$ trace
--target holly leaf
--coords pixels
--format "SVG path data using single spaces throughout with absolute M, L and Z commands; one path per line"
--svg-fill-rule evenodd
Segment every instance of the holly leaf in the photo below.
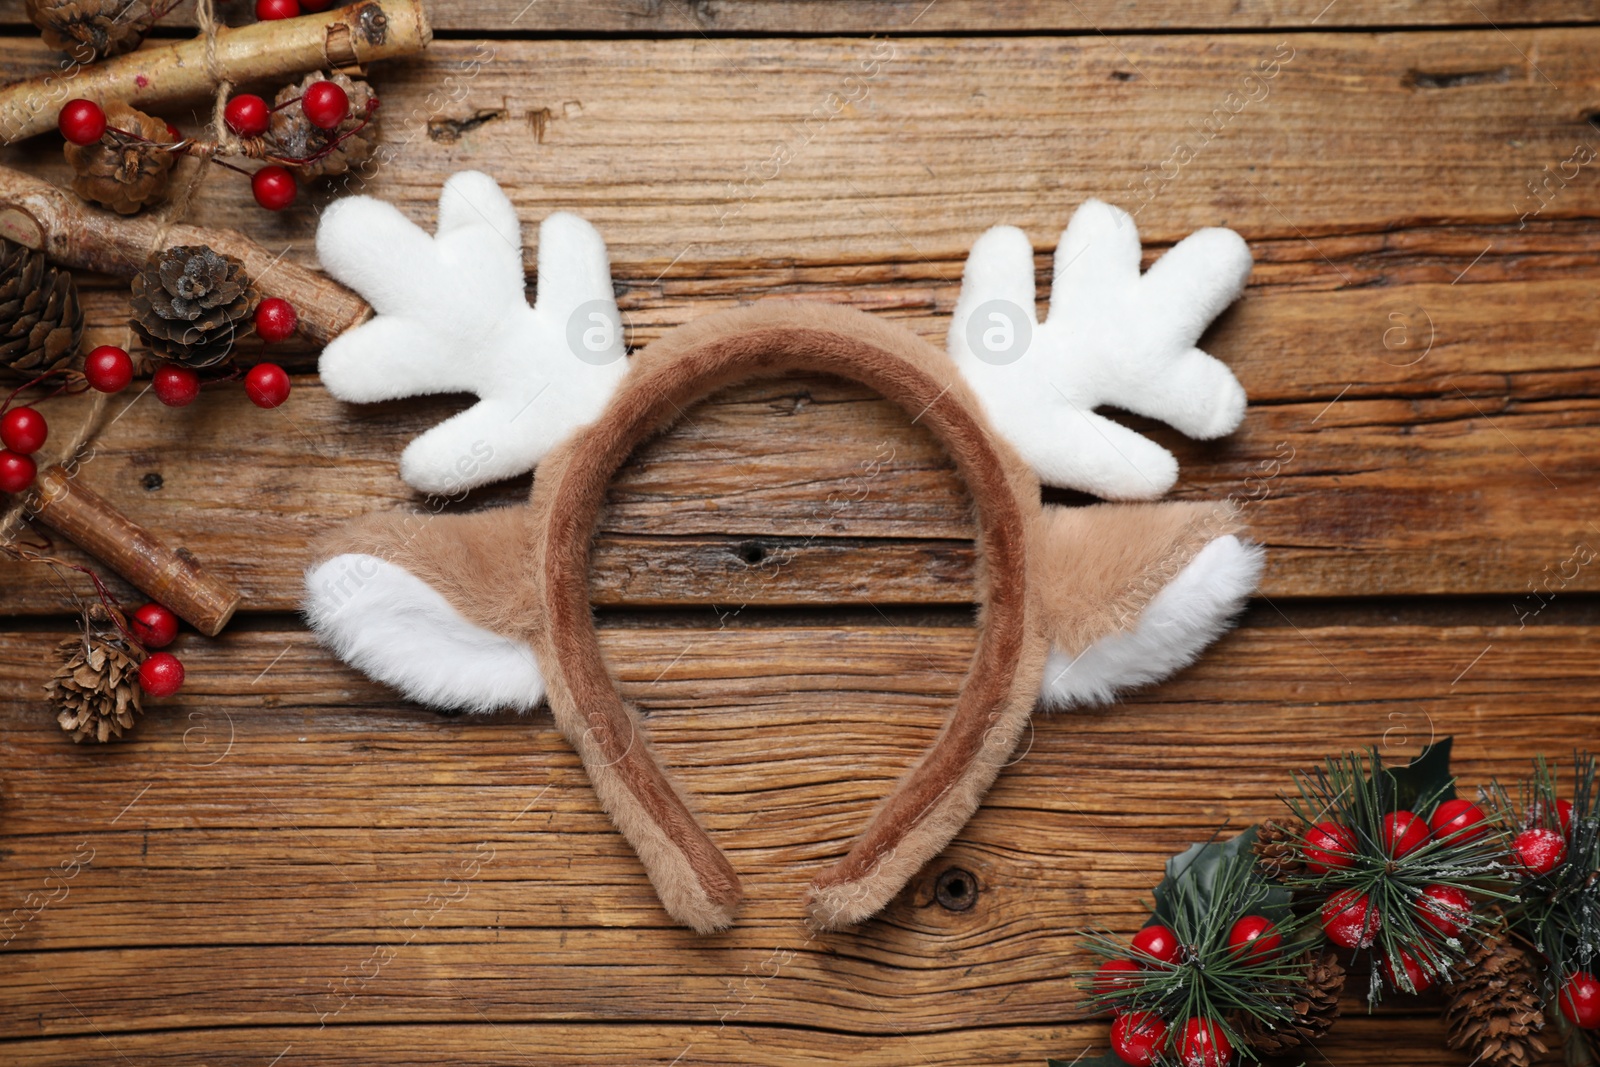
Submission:
M 1046 1061 L 1046 1067 L 1125 1067 L 1125 1062 L 1110 1051 L 1097 1056 L 1089 1057 L 1085 1054 L 1076 1059 L 1066 1060 L 1051 1058 Z
M 1284 887 L 1268 881 L 1255 865 L 1252 853 L 1257 827 L 1251 826 L 1231 840 L 1197 843 L 1167 861 L 1165 878 L 1154 889 L 1155 904 L 1152 917 L 1146 925 L 1158 923 L 1170 926 L 1174 925 L 1178 882 L 1189 881 L 1203 908 L 1209 906 L 1233 868 L 1244 866 L 1248 868 L 1247 879 L 1259 885 L 1259 902 L 1250 909 L 1276 922 L 1285 922 L 1291 915 L 1289 891 Z
M 1384 767 L 1377 783 L 1384 811 L 1408 810 L 1425 816 L 1429 813 L 1422 810 L 1425 805 L 1430 810 L 1438 804 L 1455 798 L 1454 779 L 1449 766 L 1453 738 L 1448 736 L 1429 745 L 1405 767 Z

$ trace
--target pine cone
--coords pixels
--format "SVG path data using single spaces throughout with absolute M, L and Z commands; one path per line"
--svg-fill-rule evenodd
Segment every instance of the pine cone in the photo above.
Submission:
M 279 91 L 273 105 L 282 109 L 272 112 L 270 136 L 275 143 L 277 155 L 295 160 L 310 159 L 336 140 L 340 142 L 327 155 L 297 167 L 299 174 L 306 179 L 343 173 L 370 158 L 377 142 L 376 111 L 369 112 L 369 104 L 375 102 L 375 94 L 367 82 L 339 73 L 327 74 L 312 71 L 300 83 L 288 85 Z M 312 125 L 299 106 L 281 107 L 286 103 L 301 96 L 310 85 L 323 80 L 332 81 L 344 90 L 350 102 L 350 113 L 334 130 L 324 130 Z M 372 120 L 358 133 L 351 133 L 368 118 Z
M 1299 824 L 1283 825 L 1269 819 L 1259 825 L 1253 847 L 1262 871 L 1269 879 L 1279 880 L 1287 876 L 1301 874 L 1305 869 L 1297 844 L 1301 837 L 1302 830 Z
M 1503 922 L 1469 950 L 1465 961 L 1457 970 L 1460 979 L 1444 987 L 1447 1003 L 1444 1017 L 1449 1029 L 1449 1047 L 1464 1051 L 1486 1067 L 1528 1067 L 1547 1049 L 1537 1036 L 1545 1026 L 1545 1012 L 1540 994 L 1538 972 L 1532 957 L 1512 941 Z
M 1305 958 L 1305 977 L 1295 991 L 1295 998 L 1291 1006 L 1292 1020 L 1275 1026 L 1250 1016 L 1240 1017 L 1238 1028 L 1240 1034 L 1257 1053 L 1266 1056 L 1281 1055 L 1300 1047 L 1312 1045 L 1326 1034 L 1340 1015 L 1340 996 L 1345 982 L 1345 971 L 1333 951 L 1309 952 Z
M 86 634 L 61 642 L 56 651 L 60 665 L 45 690 L 57 711 L 58 724 L 78 743 L 91 736 L 99 742 L 105 742 L 131 728 L 142 711 L 137 662 L 128 644 L 117 634 Z
M 163 12 L 154 9 L 147 0 L 26 0 L 26 11 L 29 19 L 41 32 L 46 45 L 65 51 L 78 63 L 89 63 L 136 49 Z
M 65 156 L 75 173 L 71 188 L 80 196 L 124 215 L 134 214 L 148 204 L 157 203 L 165 198 L 176 157 L 173 152 L 158 146 L 169 141 L 168 125 L 163 121 L 133 109 L 119 102 L 113 102 L 106 107 L 108 129 L 98 142 L 83 146 L 67 142 L 64 149 Z M 127 131 L 145 139 L 139 142 L 116 131 Z
M 71 274 L 48 264 L 44 254 L 0 237 L 0 375 L 26 380 L 67 365 L 75 357 L 82 334 L 84 318 Z
M 202 246 L 177 246 L 151 257 L 144 270 L 133 278 L 131 304 L 134 316 L 130 323 L 156 355 L 196 370 L 220 364 L 229 356 L 237 331 L 247 324 L 261 298 L 239 260 Z

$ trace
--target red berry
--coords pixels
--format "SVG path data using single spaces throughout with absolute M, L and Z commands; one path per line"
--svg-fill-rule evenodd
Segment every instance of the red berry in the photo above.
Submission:
M 34 481 L 37 471 L 35 462 L 28 456 L 6 450 L 0 452 L 0 491 L 15 494 L 26 490 Z
M 1118 1016 L 1111 1026 L 1110 1039 L 1113 1051 L 1125 1063 L 1138 1067 L 1146 1067 L 1156 1062 L 1167 1040 L 1167 1024 L 1153 1012 L 1135 1011 Z
M 1570 835 L 1573 806 L 1572 802 L 1564 799 L 1557 799 L 1555 803 L 1560 833 L 1565 837 Z
M 1383 971 L 1391 986 L 1397 990 L 1421 993 L 1429 989 L 1433 983 L 1433 979 L 1410 953 L 1403 949 L 1398 952 L 1400 960 L 1407 982 L 1403 984 L 1398 978 L 1393 965 L 1393 957 L 1386 956 L 1383 961 Z
M 1383 821 L 1383 839 L 1386 852 L 1393 858 L 1401 858 L 1416 851 L 1427 843 L 1429 836 L 1427 824 L 1413 812 L 1401 810 L 1387 814 Z
M 167 697 L 177 692 L 184 682 L 185 673 L 182 664 L 174 655 L 166 652 L 157 652 L 150 656 L 139 667 L 139 683 L 145 694 L 157 698 Z
M 200 385 L 199 377 L 194 371 L 171 365 L 165 365 L 158 368 L 152 375 L 152 387 L 159 401 L 168 407 L 183 407 L 193 402 L 198 396 Z
M 257 0 L 255 11 L 258 20 L 267 21 L 296 17 L 301 13 L 301 8 L 297 0 Z
M 1356 851 L 1356 838 L 1349 828 L 1333 822 L 1321 822 L 1306 832 L 1305 865 L 1312 873 L 1325 873 L 1330 869 L 1351 867 Z
M 1560 1011 L 1569 1022 L 1581 1029 L 1600 1029 L 1600 981 L 1592 974 L 1585 972 L 1577 972 L 1570 977 L 1562 989 L 1559 997 Z
M 175 639 L 178 631 L 178 619 L 171 611 L 158 603 L 150 602 L 140 607 L 133 613 L 131 624 L 135 637 L 145 646 L 158 649 L 166 647 Z
M 9 450 L 24 455 L 31 455 L 42 447 L 48 435 L 48 427 L 45 419 L 36 409 L 29 407 L 21 407 L 8 410 L 0 420 L 0 442 Z
M 170 143 L 175 144 L 183 140 L 181 132 L 176 126 L 169 122 L 165 124 Z
M 1130 944 L 1135 951 L 1169 966 L 1176 963 L 1179 956 L 1179 946 L 1175 935 L 1172 930 L 1162 924 L 1153 924 L 1143 928 L 1134 935 Z
M 1472 802 L 1462 799 L 1452 799 L 1439 804 L 1430 817 L 1430 829 L 1435 838 L 1463 844 L 1479 839 L 1487 832 L 1486 818 L 1482 809 Z
M 1142 970 L 1134 961 L 1127 959 L 1111 959 L 1100 965 L 1091 982 L 1091 991 L 1101 994 L 1136 987 L 1139 983 L 1137 976 Z
M 294 177 L 285 167 L 278 165 L 269 165 L 256 171 L 252 177 L 252 191 L 255 199 L 260 206 L 268 210 L 278 211 L 287 207 L 296 199 L 297 187 Z
M 79 145 L 89 145 L 99 140 L 105 132 L 107 124 L 105 113 L 99 105 L 90 100 L 79 98 L 70 101 L 62 107 L 58 117 L 58 127 L 64 138 L 70 142 Z
M 1228 937 L 1229 946 L 1241 951 L 1252 959 L 1259 959 L 1269 955 L 1281 946 L 1282 938 L 1271 921 L 1260 915 L 1246 915 L 1235 922 L 1230 930 Z
M 1346 948 L 1368 947 L 1381 926 L 1381 916 L 1377 907 L 1364 895 L 1353 889 L 1346 889 L 1335 893 L 1326 901 L 1321 910 L 1321 919 L 1325 932 L 1332 942 Z
M 1233 1048 L 1217 1020 L 1190 1018 L 1183 1025 L 1177 1037 L 1176 1048 L 1179 1063 L 1186 1067 L 1223 1067 L 1232 1056 Z
M 1528 872 L 1535 875 L 1547 874 L 1566 859 L 1566 844 L 1563 836 L 1551 829 L 1536 827 L 1517 834 L 1513 840 L 1513 857 Z
M 242 137 L 256 137 L 266 132 L 270 125 L 270 111 L 266 102 L 262 97 L 252 94 L 241 94 L 231 98 L 227 103 L 224 112 L 224 118 L 227 125 L 234 133 Z
M 84 373 L 91 387 L 101 392 L 114 393 L 126 387 L 132 379 L 133 367 L 130 355 L 122 348 L 110 345 L 101 345 L 92 350 L 85 360 Z
M 1471 923 L 1472 901 L 1466 892 L 1454 886 L 1435 884 L 1425 887 L 1416 903 L 1416 909 L 1420 920 L 1447 937 L 1456 937 Z
M 283 341 L 294 334 L 298 325 L 298 316 L 292 305 L 286 300 L 276 297 L 270 297 L 261 301 L 255 313 L 254 322 L 257 333 L 265 342 L 272 343 Z
M 321 129 L 330 130 L 338 126 L 349 115 L 349 100 L 345 91 L 334 82 L 323 80 L 314 83 L 305 90 L 300 104 L 309 122 Z
M 290 394 L 290 382 L 288 376 L 280 366 L 270 363 L 261 363 L 254 366 L 246 373 L 244 381 L 246 393 L 251 402 L 261 408 L 274 408 L 282 404 Z

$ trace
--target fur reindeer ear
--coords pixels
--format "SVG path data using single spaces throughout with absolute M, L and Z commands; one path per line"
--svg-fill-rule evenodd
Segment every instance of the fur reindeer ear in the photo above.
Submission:
M 1257 585 L 1263 565 L 1262 548 L 1241 541 L 1235 508 L 1226 503 L 1185 502 L 1157 504 L 1109 504 L 1076 508 L 1046 506 L 1036 528 L 1034 574 L 1043 604 L 1041 627 L 1051 643 L 1039 694 L 1047 709 L 1106 703 L 1128 689 L 1158 681 L 1189 664 L 1229 626 Z
M 323 352 L 319 370 L 327 389 L 343 401 L 366 402 L 437 393 L 469 392 L 481 400 L 410 443 L 401 460 L 401 476 L 418 491 L 448 494 L 529 472 L 560 439 L 597 417 L 627 368 L 621 323 L 614 299 L 605 245 L 593 227 L 575 215 L 556 213 L 540 227 L 538 297 L 532 309 L 525 302 L 520 227 L 511 203 L 490 176 L 469 170 L 450 177 L 441 193 L 437 233 L 431 237 L 387 203 L 361 196 L 342 199 L 327 209 L 317 235 L 318 254 L 327 271 L 371 302 L 377 316 L 334 340 Z
M 543 700 L 546 684 L 525 633 L 538 614 L 521 592 L 527 509 L 524 505 L 457 516 L 396 513 L 366 516 L 324 538 L 306 575 L 305 616 L 318 637 L 348 663 L 416 701 L 440 709 L 484 712 L 502 709 L 531 710 Z
M 1131 216 L 1119 209 L 1092 199 L 1081 206 L 1058 242 L 1049 316 L 1039 323 L 1034 300 L 1033 250 L 1024 233 L 1012 227 L 995 227 L 976 241 L 967 263 L 949 334 L 949 350 L 993 422 L 1046 484 L 1085 491 L 1110 500 L 1158 498 L 1176 482 L 1178 464 L 1170 452 L 1094 410 L 1106 404 L 1163 421 L 1198 440 L 1223 436 L 1237 427 L 1245 410 L 1245 392 L 1226 366 L 1194 346 L 1206 328 L 1241 292 L 1252 265 L 1246 242 L 1231 230 L 1206 228 L 1184 239 L 1140 276 L 1141 245 Z

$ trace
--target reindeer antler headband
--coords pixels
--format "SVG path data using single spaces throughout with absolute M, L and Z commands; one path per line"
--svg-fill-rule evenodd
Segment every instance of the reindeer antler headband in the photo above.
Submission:
M 1193 346 L 1207 325 L 1243 288 L 1251 257 L 1238 235 L 1216 228 L 1191 235 L 1140 276 L 1140 244 L 1128 215 L 1094 200 L 1078 210 L 1058 247 L 1050 317 L 1035 320 L 1032 248 L 1019 230 L 999 227 L 982 236 L 969 258 L 946 355 L 907 331 L 854 311 L 819 305 L 767 303 L 699 318 L 625 359 L 604 246 L 594 228 L 572 215 L 554 214 L 541 225 L 537 304 L 524 303 L 520 229 L 513 207 L 490 177 L 467 171 L 446 182 L 433 238 L 385 204 L 358 196 L 332 206 L 317 235 L 325 268 L 368 298 L 379 314 L 325 349 L 321 376 L 334 395 L 354 402 L 469 390 L 481 401 L 413 441 L 401 459 L 402 476 L 419 490 L 450 493 L 538 468 L 529 505 L 461 515 L 372 514 L 333 533 L 308 572 L 308 616 L 321 637 L 350 663 L 427 705 L 478 711 L 549 703 L 558 726 L 579 753 L 603 805 L 637 852 L 669 913 L 702 933 L 729 926 L 740 897 L 739 878 L 651 747 L 637 713 L 621 699 L 598 647 L 588 600 L 588 552 L 608 481 L 636 447 L 704 395 L 738 381 L 803 368 L 867 384 L 931 429 L 952 458 L 975 503 L 980 554 L 978 649 L 944 729 L 874 814 L 845 857 L 813 879 L 808 901 L 813 920 L 829 929 L 873 915 L 963 827 L 1012 751 L 1036 702 L 1059 707 L 1098 701 L 1181 668 L 1221 632 L 1257 583 L 1261 552 L 1239 540 L 1232 506 L 1221 503 L 1123 503 L 1074 508 L 1040 504 L 1040 481 L 1127 501 L 1160 496 L 1177 477 L 1170 453 L 1092 409 L 1106 403 L 1160 419 L 1197 438 L 1227 434 L 1243 416 L 1244 394 L 1228 369 Z

